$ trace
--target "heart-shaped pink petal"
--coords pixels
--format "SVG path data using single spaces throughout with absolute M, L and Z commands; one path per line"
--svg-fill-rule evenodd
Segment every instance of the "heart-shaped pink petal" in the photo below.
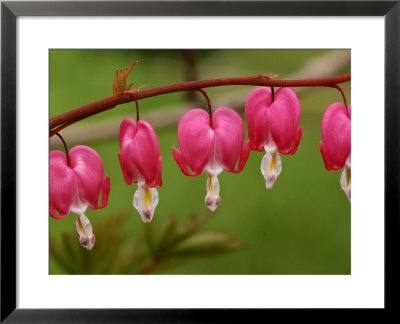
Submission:
M 339 103 L 334 103 L 328 107 L 323 116 L 321 126 L 321 130 L 323 142 L 320 144 L 320 148 L 327 170 L 338 170 L 344 167 L 346 160 L 349 156 L 351 151 L 351 109 L 349 106 L 349 112 L 343 104 Z

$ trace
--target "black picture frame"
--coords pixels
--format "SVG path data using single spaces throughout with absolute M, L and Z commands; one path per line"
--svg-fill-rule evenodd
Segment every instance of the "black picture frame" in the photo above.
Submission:
M 400 113 L 400 0 L 394 1 L 120 1 L 25 1 L 5 1 L 1 3 L 1 320 L 10 323 L 74 323 L 99 322 L 103 323 L 152 322 L 243 322 L 253 321 L 260 316 L 266 320 L 266 309 L 251 310 L 237 309 L 233 310 L 223 309 L 204 310 L 186 309 L 22 309 L 16 308 L 16 172 L 16 43 L 17 39 L 16 20 L 18 16 L 384 16 L 385 22 L 385 207 L 385 309 L 377 311 L 379 316 L 395 311 L 400 307 L 399 298 L 399 283 L 400 267 L 396 261 L 400 256 L 400 205 L 399 201 L 400 161 L 400 143 L 399 139 Z M 294 310 L 305 316 L 311 310 Z

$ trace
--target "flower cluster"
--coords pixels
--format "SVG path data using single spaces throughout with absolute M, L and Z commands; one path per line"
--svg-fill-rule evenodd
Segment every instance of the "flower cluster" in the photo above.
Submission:
M 301 112 L 300 103 L 295 93 L 289 88 L 280 88 L 275 93 L 273 88 L 261 87 L 251 92 L 245 104 L 245 116 L 247 123 L 248 141 L 245 141 L 245 128 L 239 113 L 223 106 L 212 111 L 209 103 L 209 112 L 199 108 L 193 109 L 184 114 L 179 123 L 177 133 L 179 149 L 172 147 L 173 157 L 184 175 L 194 177 L 203 174 L 207 175 L 205 205 L 214 212 L 220 203 L 220 185 L 217 176 L 224 170 L 231 173 L 238 173 L 243 170 L 251 151 L 265 151 L 260 167 L 267 189 L 273 188 L 282 170 L 282 162 L 279 154 L 295 155 L 303 133 L 303 127 L 299 127 Z M 80 243 L 84 248 L 91 250 L 96 240 L 91 225 L 85 214 L 86 208 L 97 209 L 106 207 L 110 190 L 110 178 L 103 175 L 103 165 L 99 154 L 88 146 L 76 146 L 68 153 L 66 146 L 66 154 L 60 151 L 50 151 L 50 215 L 55 218 L 64 218 L 70 212 L 76 215 L 76 225 Z M 159 202 L 159 195 L 156 186 L 162 187 L 162 160 L 157 136 L 151 125 L 145 121 L 125 118 L 120 125 L 119 138 L 120 151 L 118 155 L 123 176 L 127 185 L 134 183 L 138 186 L 133 198 L 133 205 L 138 211 L 143 222 L 148 224 L 153 218 L 154 212 Z M 324 112 L 321 128 L 323 142 L 320 143 L 320 150 L 327 170 L 338 170 L 344 168 L 340 183 L 350 201 L 351 197 L 351 107 L 347 108 L 339 103 L 334 103 Z M 102 191 L 101 204 L 97 202 Z

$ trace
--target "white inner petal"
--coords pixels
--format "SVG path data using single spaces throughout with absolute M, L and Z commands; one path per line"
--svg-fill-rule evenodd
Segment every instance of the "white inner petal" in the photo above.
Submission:
M 213 156 L 207 165 L 204 170 L 204 173 L 208 174 L 208 175 L 216 177 L 217 176 L 223 171 L 223 167 L 218 163 L 215 157 L 216 156 Z
M 88 206 L 88 204 L 84 204 L 79 201 L 81 200 L 76 200 L 72 206 L 70 208 L 70 212 L 74 213 L 75 215 L 79 215 L 84 214 Z
M 220 202 L 219 192 L 220 190 L 219 182 L 216 176 L 210 175 L 209 174 L 206 183 L 207 195 L 206 193 L 205 202 L 206 206 L 212 211 L 215 211 L 218 206 Z
M 76 176 L 75 178 L 75 189 L 76 195 L 75 200 L 73 204 L 70 208 L 70 212 L 74 213 L 76 215 L 80 215 L 84 214 L 88 206 L 88 204 L 82 202 L 79 196 L 79 193 L 77 181 Z
M 152 220 L 154 213 L 156 207 L 159 201 L 159 196 L 158 192 L 156 188 L 151 188 L 147 187 L 144 183 L 139 183 L 138 188 L 134 195 L 133 200 L 133 205 L 138 211 L 140 215 L 143 222 L 148 224 Z
M 341 175 L 340 182 L 341 188 L 343 189 L 347 196 L 350 202 L 351 202 L 351 159 L 350 155 L 347 159 L 344 170 L 343 171 Z
M 205 173 L 212 176 L 218 176 L 223 170 L 223 166 L 221 166 L 217 159 L 216 154 L 216 143 L 214 140 L 214 145 L 212 154 L 210 159 L 204 170 L 204 174 Z
M 81 214 L 77 214 L 76 219 L 76 228 L 79 235 L 79 239 L 81 246 L 87 249 L 87 250 L 91 250 L 93 248 L 95 241 L 95 237 L 93 233 L 91 224 L 88 218 L 82 213 Z
M 281 158 L 280 157 L 275 143 L 272 142 L 265 146 L 264 147 L 266 153 L 263 158 L 261 164 L 261 171 L 265 179 L 266 187 L 267 189 L 271 189 L 274 185 L 277 179 L 281 172 L 282 168 Z

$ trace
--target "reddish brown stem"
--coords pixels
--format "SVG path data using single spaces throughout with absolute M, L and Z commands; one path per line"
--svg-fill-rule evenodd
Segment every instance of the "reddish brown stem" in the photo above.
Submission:
M 136 122 L 138 122 L 140 120 L 139 107 L 137 99 L 134 97 L 134 99 L 136 106 Z
M 55 133 L 55 135 L 59 137 L 63 144 L 65 151 L 67 160 L 67 164 L 71 169 L 71 164 L 70 160 L 69 153 L 66 143 L 64 139 L 59 133 Z
M 336 84 L 334 87 L 341 93 L 345 107 L 346 107 L 346 109 L 348 108 L 346 98 L 342 88 Z
M 214 79 L 208 80 L 193 81 L 174 84 L 148 89 L 142 90 L 127 91 L 90 103 L 57 116 L 50 119 L 49 128 L 51 130 L 58 126 L 68 123 L 71 124 L 77 121 L 112 108 L 120 104 L 129 102 L 146 98 L 169 93 L 184 91 L 196 91 L 203 88 L 222 86 L 235 85 L 270 86 L 279 87 L 311 87 L 320 86 L 333 87 L 338 84 L 346 82 L 351 80 L 351 74 L 343 75 L 329 78 L 296 80 L 272 80 L 266 75 L 261 74 L 255 76 L 231 78 Z M 54 135 L 54 132 L 50 132 L 50 136 Z
M 208 110 L 210 118 L 210 124 L 212 127 L 212 108 L 211 103 L 206 91 L 202 89 L 198 89 L 200 90 L 196 90 L 198 91 L 204 96 L 208 106 Z
M 275 87 L 271 86 L 271 105 L 274 101 L 274 95 L 275 93 L 274 88 Z

